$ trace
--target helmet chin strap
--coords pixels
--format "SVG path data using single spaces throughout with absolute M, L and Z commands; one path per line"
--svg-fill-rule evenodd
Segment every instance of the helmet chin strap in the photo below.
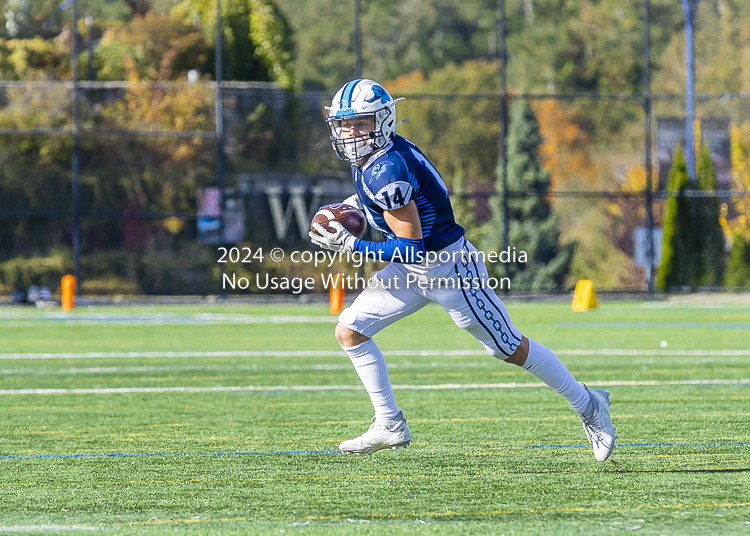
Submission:
M 369 159 L 372 156 L 377 152 L 376 148 L 372 146 L 377 135 L 375 132 L 370 132 L 368 135 L 368 139 L 364 143 L 366 144 L 373 148 L 373 149 L 369 154 L 365 155 L 359 159 L 355 162 L 351 162 L 353 167 L 362 167 Z
M 363 167 L 374 153 L 374 152 L 364 156 L 355 162 L 351 163 L 352 167 L 356 167 L 360 168 Z
M 350 161 L 351 165 L 357 167 L 362 167 L 369 159 L 375 152 L 376 151 L 373 151 L 366 155 L 365 155 L 354 161 Z

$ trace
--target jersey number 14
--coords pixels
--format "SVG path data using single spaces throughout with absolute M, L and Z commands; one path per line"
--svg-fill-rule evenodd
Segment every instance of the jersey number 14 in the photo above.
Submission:
M 400 188 L 396 188 L 392 195 L 389 196 L 388 192 L 383 192 L 383 199 L 387 206 L 389 211 L 390 209 L 403 207 L 405 203 L 403 195 Z
M 406 205 L 411 199 L 411 185 L 403 181 L 397 181 L 388 184 L 379 190 L 376 197 L 376 202 L 382 208 L 386 210 L 391 210 L 400 208 Z

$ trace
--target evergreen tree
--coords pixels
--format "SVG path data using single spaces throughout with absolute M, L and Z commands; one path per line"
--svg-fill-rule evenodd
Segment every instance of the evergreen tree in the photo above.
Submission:
M 750 287 L 750 246 L 742 233 L 737 233 L 734 237 L 732 249 L 724 276 L 724 286 L 729 287 Z
M 466 195 L 470 193 L 467 192 L 464 184 L 465 174 L 462 168 L 459 168 L 453 176 L 451 202 L 454 214 L 455 221 L 465 229 L 467 238 L 473 242 L 478 238 L 478 227 L 476 223 L 476 201 Z
M 550 173 L 542 169 L 538 151 L 543 140 L 539 130 L 539 124 L 527 100 L 518 100 L 511 104 L 507 153 L 508 191 L 521 196 L 508 198 L 509 242 L 508 246 L 518 254 L 522 251 L 527 253 L 527 261 L 523 263 L 509 263 L 509 271 L 513 287 L 535 290 L 553 289 L 561 287 L 568 272 L 572 256 L 573 244 L 562 247 L 559 242 L 558 216 L 553 214 L 547 196 L 550 185 Z M 493 218 L 488 222 L 483 246 L 484 252 L 500 251 L 502 247 L 503 221 L 502 195 L 493 197 L 491 204 Z M 488 264 L 489 271 L 497 277 L 504 276 L 503 264 Z M 497 168 L 497 192 L 503 193 L 502 163 Z
M 696 227 L 699 231 L 697 237 L 700 243 L 700 255 L 696 282 L 698 286 L 721 286 L 724 263 L 724 250 L 725 238 L 719 221 L 720 215 L 720 199 L 716 197 L 694 198 L 696 213 Z M 715 169 L 711 160 L 709 147 L 705 144 L 702 149 L 697 171 L 697 180 L 699 189 L 708 192 L 715 192 L 718 188 Z
M 663 248 L 662 259 L 657 279 L 657 286 L 661 289 L 667 289 L 672 287 L 695 286 L 700 258 L 700 244 L 698 238 L 699 230 L 696 225 L 692 200 L 685 195 L 685 190 L 689 189 L 689 182 L 686 162 L 681 145 L 678 145 L 674 152 L 672 168 L 669 173 L 667 192 L 668 196 L 664 218 L 663 233 Z

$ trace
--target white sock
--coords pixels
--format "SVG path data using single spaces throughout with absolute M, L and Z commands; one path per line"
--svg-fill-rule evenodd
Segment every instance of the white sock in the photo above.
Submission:
M 566 399 L 579 415 L 583 413 L 589 404 L 590 396 L 585 388 L 579 384 L 565 366 L 553 352 L 541 344 L 529 338 L 529 353 L 523 368 L 545 383 Z
M 350 358 L 361 381 L 369 395 L 375 411 L 376 424 L 387 424 L 398 418 L 399 412 L 390 381 L 386 363 L 382 353 L 374 341 L 372 339 L 352 347 L 341 347 Z

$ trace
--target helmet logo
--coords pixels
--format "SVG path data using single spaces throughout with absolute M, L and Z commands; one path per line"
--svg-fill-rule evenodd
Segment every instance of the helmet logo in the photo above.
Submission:
M 367 99 L 367 102 L 372 103 L 378 99 L 380 99 L 381 103 L 385 103 L 390 100 L 390 96 L 387 93 L 382 87 L 377 85 L 373 85 L 372 88 L 374 94 L 373 98 Z

